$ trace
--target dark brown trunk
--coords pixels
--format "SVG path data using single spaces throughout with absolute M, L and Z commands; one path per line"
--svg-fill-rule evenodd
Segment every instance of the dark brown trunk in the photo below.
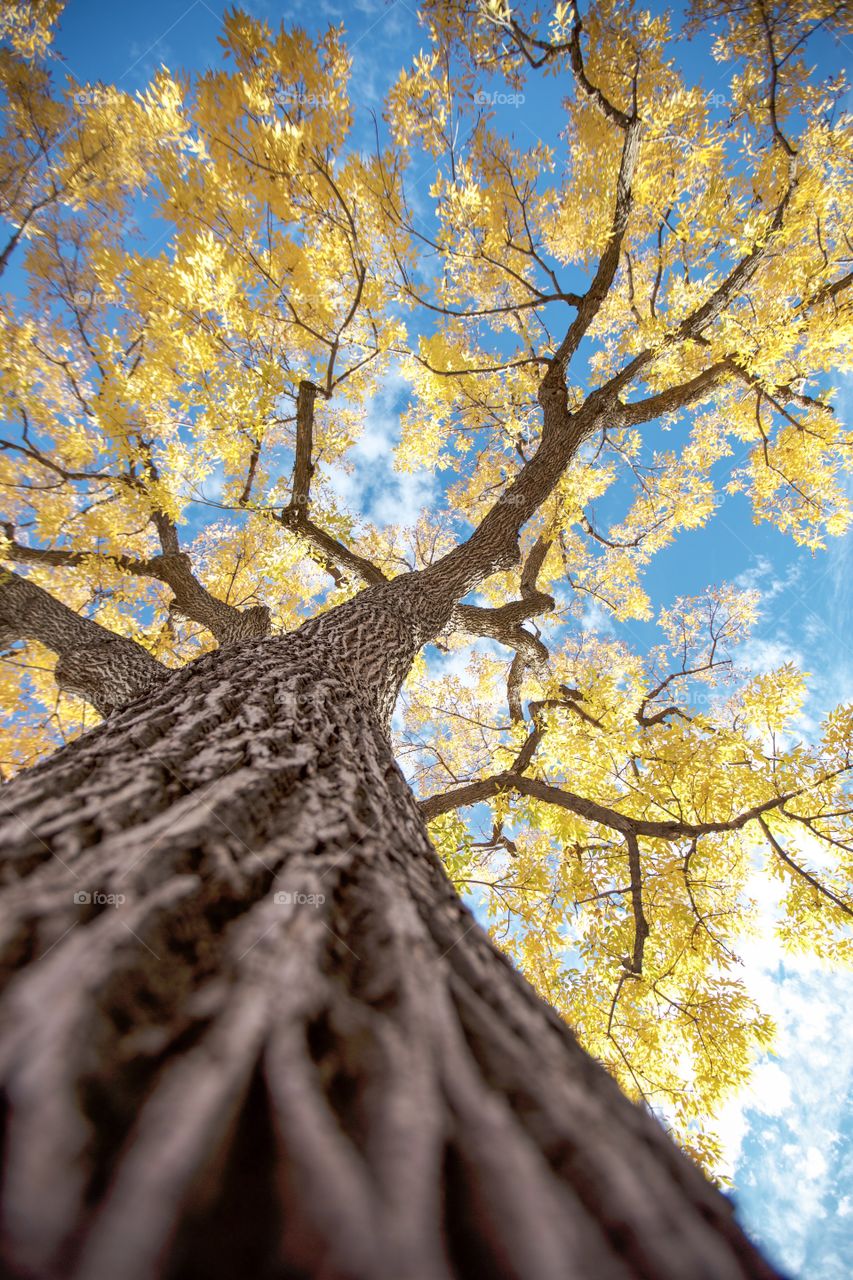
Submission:
M 489 942 L 452 889 L 430 845 L 416 804 L 392 757 L 382 717 L 408 663 L 391 614 L 381 622 L 388 653 L 353 610 L 354 630 L 345 643 L 323 620 L 282 639 L 250 641 L 204 657 L 6 788 L 0 933 L 5 990 L 0 1007 L 0 1073 L 5 1107 L 2 1236 L 5 1273 L 37 1280 L 217 1280 L 310 1277 L 314 1280 L 565 1280 L 736 1280 L 774 1275 L 735 1226 L 728 1203 L 580 1048 L 568 1029 Z

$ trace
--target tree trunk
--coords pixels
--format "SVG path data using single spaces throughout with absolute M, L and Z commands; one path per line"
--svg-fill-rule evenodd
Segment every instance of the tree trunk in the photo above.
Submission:
M 385 728 L 388 710 L 420 639 L 388 584 L 282 638 L 245 641 L 194 662 L 6 788 L 0 933 L 4 993 L 0 1007 L 0 1078 L 4 1101 L 3 1274 L 35 1280 L 233 1280 L 451 1280 L 565 1280 L 734 1280 L 775 1275 L 735 1226 L 728 1203 L 577 1044 L 571 1032 L 490 943 L 452 889 L 426 835 L 415 801 L 393 759 Z

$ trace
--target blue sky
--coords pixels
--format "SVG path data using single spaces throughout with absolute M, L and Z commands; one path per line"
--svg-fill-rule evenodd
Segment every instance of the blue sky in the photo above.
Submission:
M 843 1242 L 853 1237 L 853 1021 L 846 1012 L 853 1004 L 851 975 L 822 970 L 817 962 L 783 957 L 770 935 L 775 902 L 767 885 L 757 885 L 769 921 L 767 938 L 743 944 L 749 982 L 780 1028 L 777 1055 L 760 1062 L 752 1085 L 727 1108 L 724 1124 L 737 1203 L 745 1225 L 791 1275 L 816 1280 L 840 1280 L 847 1275 Z M 758 588 L 762 597 L 762 619 L 740 660 L 758 671 L 792 658 L 814 677 L 806 718 L 816 724 L 828 706 L 853 695 L 853 648 L 850 642 L 852 561 L 850 539 L 815 557 L 766 524 L 755 527 L 744 497 L 726 497 L 706 528 L 684 534 L 652 561 L 646 581 L 654 602 L 661 605 L 725 579 Z M 102 79 L 131 92 L 141 88 L 159 65 L 197 68 L 219 60 L 220 7 L 215 3 L 154 0 L 132 5 L 108 0 L 70 0 L 56 41 L 68 72 L 80 82 Z M 369 109 L 380 109 L 384 89 L 420 42 L 416 9 L 408 0 L 356 0 L 355 4 L 316 0 L 284 4 L 257 0 L 242 7 L 275 23 L 282 19 L 313 29 L 344 20 L 354 61 L 353 100 L 359 108 L 356 127 L 367 142 L 371 128 Z M 442 482 L 432 474 L 399 475 L 386 460 L 395 440 L 401 390 L 393 387 L 371 407 L 365 436 L 353 453 L 354 473 L 338 480 L 351 504 L 385 525 L 436 500 Z M 498 119 L 520 139 L 536 139 L 563 90 L 552 81 L 544 88 L 526 87 L 524 102 L 496 104 Z M 726 84 L 704 41 L 681 48 L 687 75 L 702 81 L 717 110 L 724 111 Z M 616 625 L 604 616 L 592 616 L 591 625 L 619 630 L 640 650 L 650 644 L 649 630 L 641 624 Z M 812 50 L 820 72 L 833 70 L 851 54 L 824 41 Z M 426 197 L 430 170 L 413 175 L 412 190 Z M 853 407 L 853 378 L 842 384 L 841 407 Z

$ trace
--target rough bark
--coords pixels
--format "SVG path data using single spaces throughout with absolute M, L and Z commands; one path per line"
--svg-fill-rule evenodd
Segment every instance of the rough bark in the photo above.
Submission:
M 0 1085 L 4 1102 L 1 1250 L 6 1274 L 36 1280 L 176 1280 L 278 1277 L 332 1280 L 566 1280 L 743 1280 L 774 1275 L 735 1225 L 728 1203 L 577 1044 L 570 1030 L 493 947 L 452 889 L 430 844 L 416 804 L 393 758 L 385 728 L 395 694 L 418 647 L 445 624 L 454 605 L 422 574 L 372 589 L 286 637 L 247 641 L 202 657 L 3 790 L 1 907 Z

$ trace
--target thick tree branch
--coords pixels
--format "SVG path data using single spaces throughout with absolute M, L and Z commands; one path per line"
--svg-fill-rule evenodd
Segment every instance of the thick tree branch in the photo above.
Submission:
M 691 716 L 673 704 L 666 707 L 651 715 L 647 715 L 641 711 L 635 712 L 635 718 L 642 728 L 647 728 L 665 722 L 668 717 L 675 716 L 687 721 L 691 721 Z
M 739 830 L 765 813 L 777 808 L 799 792 L 786 793 L 763 802 L 728 820 L 702 823 L 646 819 L 624 814 L 607 806 L 536 779 L 531 779 L 514 772 L 506 771 L 424 799 L 420 803 L 421 811 L 427 821 L 453 809 L 468 806 L 511 790 L 530 798 L 552 804 L 626 835 L 643 836 L 668 840 Z
M 152 567 L 156 559 L 141 560 L 122 555 L 108 555 L 101 552 L 72 551 L 60 548 L 43 548 L 31 547 L 16 540 L 15 526 L 10 521 L 2 521 L 0 525 L 6 537 L 6 544 L 2 551 L 3 557 L 16 563 L 57 567 L 76 567 L 89 562 L 103 562 L 129 573 L 144 576 L 157 576 Z
M 556 606 L 553 597 L 545 593 L 528 594 L 523 600 L 511 601 L 504 605 L 492 608 L 467 605 L 459 605 L 454 614 L 454 620 L 462 628 L 474 634 L 493 637 L 513 647 L 518 647 L 512 639 L 501 640 L 501 635 L 510 636 L 517 632 L 522 622 L 538 614 L 551 610 Z
M 645 942 L 649 934 L 649 925 L 644 913 L 642 893 L 642 871 L 639 845 L 634 832 L 626 832 L 626 844 L 628 852 L 631 889 L 631 899 L 634 922 L 634 945 L 630 965 L 631 973 L 638 975 L 642 973 Z
M 265 605 L 257 605 L 241 610 L 217 598 L 204 588 L 192 572 L 190 557 L 185 552 L 169 555 L 162 555 L 154 559 L 155 576 L 168 584 L 174 593 L 173 610 L 207 628 L 214 636 L 220 646 L 255 637 L 268 636 L 270 629 L 270 609 Z
M 253 444 L 251 450 L 245 483 L 238 502 L 239 505 L 244 507 L 248 505 L 251 495 L 258 463 L 260 456 L 261 447 L 260 442 L 256 440 Z
M 523 774 L 529 766 L 544 735 L 545 731 L 538 722 L 535 711 L 532 711 L 534 726 L 518 753 L 511 766 L 510 772 L 514 774 Z
M 456 602 L 492 573 L 514 567 L 519 561 L 518 536 L 520 529 L 548 498 L 580 444 L 593 433 L 616 401 L 617 390 L 608 385 L 592 392 L 577 413 L 569 414 L 564 406 L 550 404 L 544 415 L 553 428 L 543 435 L 539 448 L 524 466 L 468 539 L 432 565 L 422 573 L 423 590 L 445 596 L 448 618 Z
M 453 616 L 453 625 L 473 634 L 491 638 L 508 647 L 515 649 L 526 665 L 543 674 L 549 655 L 548 650 L 543 642 L 520 625 L 521 621 L 534 615 L 554 608 L 554 599 L 543 593 L 536 597 L 510 603 L 497 608 L 482 608 L 467 605 L 457 606 Z
M 145 479 L 133 475 L 103 476 L 65 471 L 35 448 L 27 439 L 29 425 L 26 412 L 22 410 L 25 440 L 29 448 L 11 445 L 5 447 L 20 449 L 67 480 L 96 478 L 107 480 L 153 499 L 150 519 L 156 530 L 162 554 L 144 559 L 93 552 L 76 552 L 57 549 L 30 548 L 16 541 L 14 526 L 8 521 L 0 525 L 8 538 L 8 549 L 0 554 L 16 562 L 71 567 L 87 562 L 107 562 L 125 572 L 157 579 L 167 584 L 175 594 L 172 606 L 175 612 L 200 624 L 213 634 L 220 646 L 248 638 L 267 635 L 271 626 L 268 606 L 253 606 L 245 610 L 238 609 L 212 595 L 195 577 L 189 556 L 181 550 L 177 527 L 172 517 L 159 507 L 148 486 L 156 486 L 160 478 L 150 441 L 141 438 Z
M 730 355 L 710 366 L 684 383 L 673 386 L 640 401 L 624 403 L 618 411 L 620 426 L 630 426 L 653 420 L 666 414 L 683 408 L 719 385 L 729 377 L 734 377 L 752 388 L 760 390 L 782 413 L 786 412 L 777 397 L 805 408 L 829 409 L 831 407 L 798 392 L 789 384 L 776 384 L 772 393 L 766 389 L 758 376 L 751 373 L 736 356 Z M 695 339 L 701 345 L 710 347 L 710 342 L 699 334 Z
M 316 386 L 309 381 L 304 380 L 299 383 L 296 407 L 296 436 L 295 457 L 291 496 L 289 506 L 293 509 L 302 509 L 307 512 L 311 479 L 313 474 L 313 436 L 314 408 L 317 392 Z
M 520 588 L 522 596 L 526 599 L 538 595 L 537 580 L 553 541 L 541 534 L 536 540 L 529 552 L 523 564 L 520 577 Z
M 583 700 L 583 696 L 579 690 L 570 688 L 561 684 L 560 689 L 564 696 L 562 699 L 550 698 L 530 703 L 530 712 L 534 718 L 538 710 L 552 708 L 569 709 L 592 726 L 598 728 L 603 728 L 601 720 L 585 710 L 580 704 Z
M 0 554 L 13 562 L 58 567 L 71 567 L 101 562 L 131 574 L 152 578 L 167 584 L 174 593 L 173 610 L 209 629 L 220 645 L 269 633 L 270 610 L 265 606 L 253 606 L 245 610 L 238 609 L 215 597 L 202 586 L 193 573 L 189 556 L 181 551 L 170 552 L 140 560 L 122 555 L 111 556 L 103 553 L 29 547 L 16 541 L 14 526 L 6 521 L 2 526 L 7 538 L 7 544 Z M 174 543 L 168 528 L 175 529 L 168 517 L 162 517 L 163 531 L 161 538 L 168 547 Z
M 552 544 L 550 539 L 540 534 L 523 563 L 520 578 L 520 590 L 524 600 L 538 597 L 537 578 Z M 521 689 L 524 674 L 528 664 L 522 652 L 518 651 L 511 664 L 507 679 L 507 700 L 512 721 L 517 723 L 523 720 Z
M 300 537 L 306 544 L 313 559 L 332 576 L 336 584 L 340 584 L 345 576 L 355 577 L 367 586 L 377 585 L 388 581 L 386 575 L 368 560 L 352 551 L 317 525 L 309 518 L 310 486 L 313 470 L 313 443 L 314 405 L 319 389 L 308 380 L 302 380 L 297 392 L 295 457 L 291 498 L 276 518 L 287 529 Z
M 168 671 L 141 646 L 78 614 L 35 584 L 8 570 L 0 570 L 0 643 L 9 644 L 21 639 L 36 639 L 58 655 L 55 677 L 62 691 L 82 696 L 104 715 L 132 701 L 165 677 Z
M 175 556 L 180 554 L 180 545 L 177 527 L 171 517 L 158 509 L 152 511 L 151 520 L 156 530 L 164 556 Z
M 507 695 L 511 719 L 515 722 L 523 720 L 521 700 L 521 684 L 526 668 L 531 668 L 544 678 L 549 654 L 547 648 L 541 640 L 526 630 L 521 624 L 526 619 L 553 609 L 555 605 L 553 597 L 537 590 L 536 579 L 551 545 L 551 541 L 540 535 L 529 552 L 521 571 L 521 585 L 522 599 L 494 609 L 486 609 L 473 606 L 458 606 L 454 614 L 454 624 L 471 633 L 490 637 L 516 650 L 516 655 L 511 664 L 507 682 Z
M 522 683 L 528 664 L 522 652 L 517 651 L 511 663 L 507 679 L 507 698 L 511 721 L 515 723 L 523 721 L 524 717 L 521 694 Z
M 727 374 L 732 374 L 732 362 L 728 359 L 717 362 L 685 382 L 674 386 L 640 401 L 621 404 L 618 410 L 618 423 L 620 427 L 635 425 L 656 419 L 666 414 L 683 408 L 717 386 Z
M 313 522 L 301 508 L 288 506 L 276 517 L 281 525 L 304 541 L 313 559 L 340 584 L 346 576 L 354 577 L 366 586 L 378 585 L 388 581 L 386 575 L 370 561 L 348 548 Z

